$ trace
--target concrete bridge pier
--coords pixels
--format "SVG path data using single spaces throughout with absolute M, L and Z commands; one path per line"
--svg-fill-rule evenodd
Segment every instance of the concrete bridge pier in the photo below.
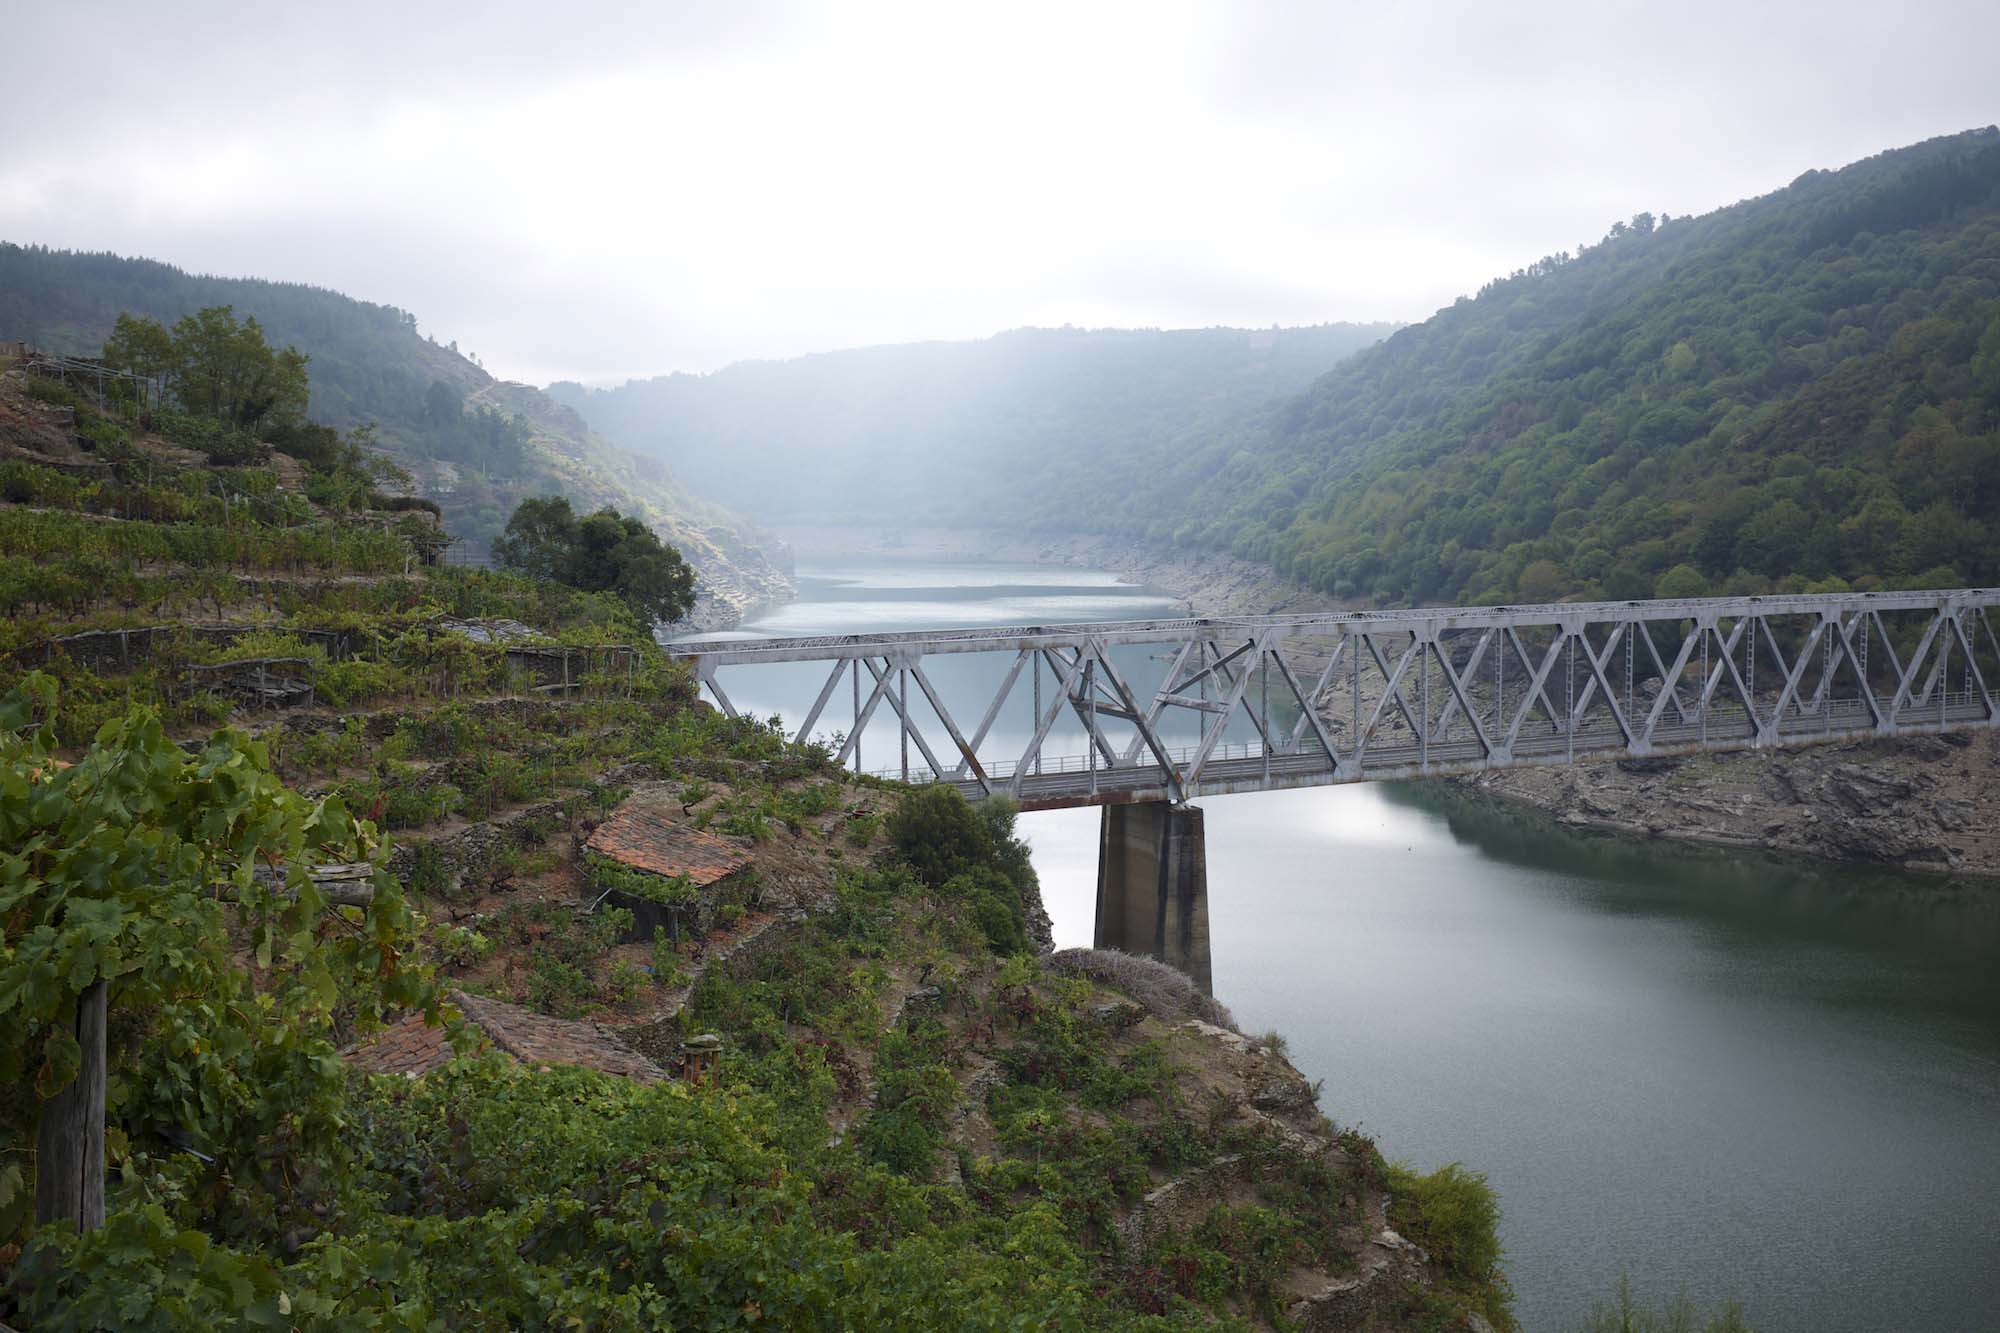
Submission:
M 1205 994 L 1212 994 L 1203 810 L 1191 805 L 1150 802 L 1102 806 L 1094 946 L 1154 958 L 1185 972 Z

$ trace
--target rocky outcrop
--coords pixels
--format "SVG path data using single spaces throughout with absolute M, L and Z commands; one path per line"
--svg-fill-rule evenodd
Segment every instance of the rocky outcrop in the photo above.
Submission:
M 1561 768 L 1521 769 L 1491 773 L 1463 781 L 1476 790 L 1545 810 L 1566 822 L 1642 834 L 1927 870 L 2000 875 L 2000 734 L 1982 732 L 1896 738 L 1786 750 L 1734 752 Z

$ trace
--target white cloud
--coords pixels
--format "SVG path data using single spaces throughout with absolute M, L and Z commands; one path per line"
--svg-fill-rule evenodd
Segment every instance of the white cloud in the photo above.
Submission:
M 1600 234 L 1612 218 L 1640 211 L 1699 212 L 1880 149 L 1993 119 L 1989 53 L 2000 46 L 2000 11 L 1989 5 L 1255 5 L 1237 4 L 779 5 L 45 6 L 19 24 L 10 132 L 0 143 L 0 237 L 143 254 L 203 270 L 311 281 L 402 307 L 512 376 L 608 378 L 880 341 L 976 336 L 1024 322 L 1182 325 L 1419 317 L 1511 267 Z

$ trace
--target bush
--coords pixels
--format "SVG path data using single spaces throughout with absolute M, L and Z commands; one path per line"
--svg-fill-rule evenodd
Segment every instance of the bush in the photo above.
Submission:
M 966 903 L 974 920 L 994 953 L 1006 957 L 1031 952 L 1032 944 L 1027 934 L 1020 900 L 1012 883 L 1002 874 L 989 866 L 979 866 L 954 876 L 939 891 L 947 899 Z
M 407 676 L 392 664 L 355 657 L 329 664 L 320 669 L 313 683 L 320 701 L 335 707 L 344 707 L 363 700 L 377 698 L 396 692 L 407 685 Z
M 217 418 L 181 412 L 162 412 L 155 418 L 159 431 L 174 443 L 204 454 L 212 463 L 221 466 L 238 466 L 262 462 L 269 450 L 248 431 Z
M 991 844 L 987 828 L 954 787 L 939 783 L 911 790 L 899 803 L 888 819 L 888 834 L 896 851 L 926 885 L 936 889 L 961 872 L 983 865 L 988 859 Z
M 1492 1295 L 1486 1314 L 1497 1322 L 1506 1317 L 1507 1286 L 1501 1267 L 1502 1250 L 1497 1235 L 1499 1208 L 1497 1197 L 1482 1174 L 1451 1162 L 1428 1174 L 1419 1174 L 1400 1162 L 1388 1166 L 1388 1184 L 1393 1196 L 1388 1217 L 1399 1232 L 1426 1250 L 1451 1278 Z

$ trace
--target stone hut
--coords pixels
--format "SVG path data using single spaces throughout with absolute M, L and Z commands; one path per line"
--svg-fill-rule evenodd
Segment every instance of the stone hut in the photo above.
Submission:
M 651 939 L 656 926 L 665 926 L 676 937 L 683 932 L 706 933 L 714 923 L 715 909 L 733 893 L 746 890 L 753 858 L 730 842 L 673 818 L 667 798 L 639 796 L 627 800 L 589 834 L 584 850 L 631 870 L 658 877 L 663 881 L 683 880 L 691 891 L 686 903 L 668 903 L 614 889 L 605 896 L 614 904 L 633 912 L 638 939 Z

